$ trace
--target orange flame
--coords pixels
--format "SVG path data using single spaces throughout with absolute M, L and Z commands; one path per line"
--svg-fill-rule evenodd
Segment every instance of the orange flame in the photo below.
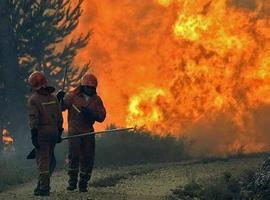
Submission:
M 15 141 L 14 140 L 10 135 L 10 133 L 7 129 L 3 129 L 2 134 L 2 140 L 4 144 L 11 144 Z
M 127 121 L 127 126 L 134 126 L 134 124 L 137 126 L 142 126 L 146 128 L 151 129 L 151 125 L 158 123 L 162 120 L 163 116 L 162 112 L 157 104 L 158 100 L 159 99 L 165 96 L 165 91 L 161 89 L 149 87 L 150 88 L 143 88 L 143 89 L 139 94 L 134 96 L 130 99 L 130 104 L 129 102 Z
M 91 70 L 96 73 L 100 81 L 99 92 L 103 98 L 108 111 L 107 124 L 114 123 L 121 126 L 128 125 L 142 125 L 158 134 L 170 133 L 176 136 L 184 135 L 200 141 L 199 146 L 212 152 L 224 152 L 239 146 L 245 146 L 246 151 L 257 151 L 270 143 L 267 125 L 270 121 L 270 31 L 269 20 L 270 2 L 262 0 L 214 0 L 155 0 L 139 1 L 117 0 L 113 1 L 107 0 L 102 1 L 90 0 L 84 2 L 84 13 L 78 28 L 78 33 L 94 27 L 95 33 L 93 38 L 88 47 L 78 55 L 76 62 L 81 63 L 92 59 L 94 65 Z

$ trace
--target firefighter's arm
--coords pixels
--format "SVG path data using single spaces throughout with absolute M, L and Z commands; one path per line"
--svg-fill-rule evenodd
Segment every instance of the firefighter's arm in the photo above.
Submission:
M 65 96 L 61 102 L 61 110 L 64 111 L 67 109 L 70 109 L 72 107 L 73 103 L 73 98 L 72 94 L 69 94 L 65 95 Z
M 102 101 L 100 97 L 98 95 L 96 99 L 95 98 L 95 102 L 93 105 L 92 103 L 90 107 L 83 107 L 82 106 L 81 111 L 85 116 L 98 122 L 103 122 L 105 120 L 106 116 L 106 111 Z
M 96 109 L 97 116 L 96 121 L 101 122 L 103 122 L 105 120 L 106 116 L 106 110 L 102 101 L 100 97 L 98 95 L 97 102 L 97 111 Z

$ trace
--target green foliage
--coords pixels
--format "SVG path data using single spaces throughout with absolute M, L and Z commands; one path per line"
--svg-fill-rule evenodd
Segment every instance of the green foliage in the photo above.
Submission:
M 109 176 L 102 179 L 99 179 L 91 183 L 91 186 L 96 187 L 112 187 L 114 186 L 122 180 L 127 179 L 128 177 L 127 175 L 123 174 L 116 174 Z
M 244 199 L 254 199 L 259 200 L 270 199 L 270 157 L 268 156 L 264 161 L 261 167 L 255 171 L 246 171 L 242 176 L 240 180 L 242 188 L 241 195 Z
M 230 157 L 222 157 L 214 156 L 211 156 L 207 157 L 203 157 L 198 160 L 192 162 L 192 164 L 207 164 L 215 162 L 228 162 L 230 159 Z
M 180 187 L 174 190 L 172 190 L 172 194 L 167 197 L 166 200 L 185 200 L 200 199 L 199 197 L 202 190 L 200 186 L 196 182 L 192 182 L 192 183 L 187 184 L 184 188 Z
M 183 194 L 186 196 L 188 196 L 192 198 L 199 197 L 201 195 L 202 191 L 202 189 L 200 185 L 194 181 L 192 181 L 192 182 L 188 184 L 184 187 Z
M 93 181 L 90 185 L 94 187 L 112 187 L 116 185 L 121 181 L 132 177 L 135 176 L 137 176 L 144 175 L 149 173 L 154 170 L 151 168 L 137 168 L 139 169 L 129 171 L 125 173 L 119 173 L 113 174 L 104 178 Z
M 120 165 L 126 165 L 146 163 L 170 162 L 180 161 L 189 158 L 188 150 L 189 142 L 184 138 L 175 138 L 169 135 L 163 137 L 151 134 L 151 133 L 145 130 L 138 130 L 134 132 L 122 132 L 104 135 L 97 139 L 96 152 L 96 162 L 97 166 Z
M 228 172 L 225 172 L 222 177 L 217 178 L 213 180 L 213 179 L 207 181 L 206 183 L 202 184 L 195 181 L 191 181 L 193 182 L 187 184 L 184 188 L 179 187 L 178 189 L 172 191 L 172 194 L 168 196 L 167 200 L 181 200 L 179 199 L 186 200 L 192 199 L 209 200 L 240 200 L 240 190 L 241 190 L 239 182 Z
M 206 186 L 204 190 L 204 198 L 206 199 L 221 200 L 235 200 L 240 199 L 240 186 L 237 180 L 235 178 L 234 179 L 230 173 L 226 172 L 221 178 L 219 178 L 215 181 L 213 181 L 207 185 Z
M 174 190 L 172 190 L 172 194 L 167 197 L 167 200 L 184 200 L 197 199 L 201 199 L 202 193 L 203 195 L 203 190 L 202 186 L 195 181 L 191 181 L 193 182 L 189 183 L 183 187 L 180 187 Z
M 254 184 L 253 184 L 255 180 L 255 171 L 253 170 L 245 170 L 241 175 L 239 182 L 241 183 L 242 190 L 241 191 L 241 196 L 243 199 L 247 199 L 255 196 L 254 192 L 256 191 L 256 188 Z
M 84 73 L 88 65 L 88 63 L 82 71 L 80 68 L 73 65 L 73 60 L 76 55 L 78 50 L 86 46 L 91 35 L 89 31 L 85 36 L 81 35 L 77 38 L 71 38 L 68 43 L 67 37 L 74 31 L 78 24 L 82 12 L 81 8 L 82 0 L 80 0 L 76 3 L 74 3 L 70 0 L 22 0 L 9 0 L 11 9 L 10 10 L 12 11 L 10 15 L 16 41 L 18 61 L 21 67 L 20 69 L 26 78 L 29 73 L 34 70 L 42 70 L 55 86 L 61 83 L 65 67 L 68 67 L 69 73 L 69 82 L 72 83 L 77 80 L 81 73 Z

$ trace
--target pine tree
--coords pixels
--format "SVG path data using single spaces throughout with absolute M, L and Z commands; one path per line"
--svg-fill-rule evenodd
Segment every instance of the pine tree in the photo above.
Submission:
M 79 0 L 74 6 L 74 1 L 70 0 L 11 0 L 11 5 L 13 8 L 11 18 L 15 32 L 18 51 L 18 60 L 25 75 L 34 70 L 42 70 L 54 85 L 61 84 L 65 67 L 68 67 L 69 75 L 69 82 L 72 84 L 85 72 L 89 64 L 87 64 L 83 67 L 73 66 L 73 62 L 78 50 L 86 46 L 91 35 L 91 31 L 75 39 L 73 37 L 68 43 L 64 44 L 68 37 L 74 30 L 77 26 L 82 12 L 81 5 L 83 1 Z

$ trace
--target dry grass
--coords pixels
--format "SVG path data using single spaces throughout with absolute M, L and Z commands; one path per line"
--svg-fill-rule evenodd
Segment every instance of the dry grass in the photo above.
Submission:
M 209 180 L 218 180 L 218 177 L 223 177 L 225 172 L 231 172 L 232 177 L 235 177 L 245 171 L 255 169 L 261 162 L 263 158 L 244 158 L 242 159 L 231 159 L 228 161 L 214 161 L 206 163 L 195 163 L 189 162 L 189 165 L 185 162 L 171 163 L 155 164 L 141 165 L 125 167 L 101 168 L 95 169 L 90 184 L 90 189 L 88 193 L 82 194 L 77 191 L 73 192 L 67 192 L 65 188 L 67 184 L 67 176 L 66 171 L 56 173 L 52 179 L 52 199 L 60 200 L 85 199 L 119 200 L 133 200 L 137 199 L 144 200 L 163 200 L 170 196 L 175 191 L 181 187 L 186 187 L 186 191 L 190 193 L 193 191 L 199 191 L 197 186 L 188 183 L 197 183 L 201 186 L 206 186 L 209 182 Z M 35 187 L 36 182 L 34 181 L 1 193 L 0 199 L 35 199 L 32 195 L 33 188 Z M 209 188 L 209 191 L 215 191 L 215 188 Z

